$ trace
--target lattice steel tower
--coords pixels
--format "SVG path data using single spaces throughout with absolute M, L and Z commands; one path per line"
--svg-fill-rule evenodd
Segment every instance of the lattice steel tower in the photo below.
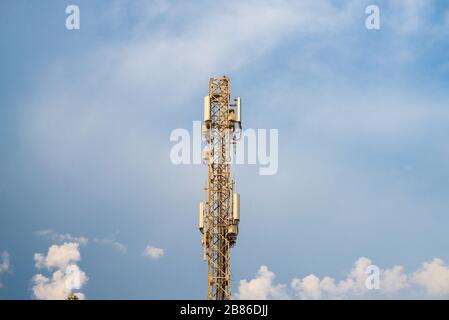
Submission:
M 236 243 L 238 232 L 238 226 L 240 218 L 240 201 L 239 194 L 234 192 L 234 180 L 231 175 L 231 148 L 235 151 L 236 143 L 241 137 L 242 130 L 240 118 L 241 101 L 240 97 L 236 98 L 231 103 L 230 92 L 230 79 L 226 76 L 219 78 L 210 78 L 209 83 L 209 95 L 204 97 L 204 123 L 202 129 L 203 140 L 208 143 L 202 155 L 203 163 L 208 164 L 208 178 L 204 189 L 205 197 L 204 201 L 200 203 L 199 216 L 199 228 L 202 234 L 203 256 L 208 264 L 208 300 L 229 300 L 231 296 L 230 283 L 230 248 Z

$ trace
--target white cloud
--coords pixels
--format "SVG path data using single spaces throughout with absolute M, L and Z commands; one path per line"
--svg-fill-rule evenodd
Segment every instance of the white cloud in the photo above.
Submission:
M 85 299 L 85 295 L 81 292 L 71 292 L 75 289 L 79 289 L 88 281 L 86 274 L 75 265 L 73 265 L 74 270 L 79 270 L 72 273 L 66 273 L 62 270 L 55 271 L 50 279 L 41 274 L 35 275 L 32 280 L 33 286 L 32 290 L 34 298 L 42 300 L 64 300 L 72 293 L 73 293 L 81 299 Z M 72 282 L 78 282 L 77 288 L 70 289 L 70 285 L 67 285 Z
M 292 278 L 290 286 L 294 293 L 289 292 L 286 285 L 274 283 L 275 274 L 265 266 L 261 266 L 255 279 L 249 280 L 241 280 L 235 297 L 241 299 L 288 299 L 292 297 L 305 300 L 332 299 L 390 298 L 400 298 L 401 293 L 427 294 L 429 297 L 444 296 L 449 294 L 449 266 L 446 266 L 442 260 L 436 258 L 429 262 L 423 263 L 422 267 L 410 275 L 406 274 L 403 267 L 397 265 L 390 268 L 380 270 L 380 288 L 372 290 L 367 288 L 366 283 L 368 275 L 365 271 L 373 262 L 369 259 L 361 257 L 355 263 L 353 268 L 344 280 L 339 281 L 327 276 L 321 279 L 313 274 L 300 278 Z M 425 292 L 419 291 L 420 288 L 424 288 Z
M 329 277 L 325 277 L 321 280 L 313 274 L 305 277 L 303 279 L 295 278 L 291 281 L 291 286 L 300 299 L 320 299 L 324 296 L 326 298 L 344 298 L 347 294 L 359 295 L 365 293 L 367 290 L 365 284 L 367 276 L 365 271 L 368 266 L 372 264 L 370 260 L 364 257 L 360 257 L 355 263 L 354 267 L 348 275 L 347 278 L 336 283 L 335 280 Z
M 56 268 L 62 269 L 66 267 L 70 264 L 74 262 L 78 262 L 81 258 L 79 251 L 79 243 L 65 243 L 61 245 L 53 245 L 50 247 L 46 256 L 41 253 L 36 253 L 34 256 L 35 263 L 37 268 L 45 268 L 49 269 Z
M 236 295 L 238 299 L 246 300 L 269 299 L 287 299 L 286 286 L 284 285 L 273 285 L 273 281 L 276 275 L 268 269 L 268 267 L 263 265 L 260 268 L 255 279 L 249 280 L 241 280 L 239 284 L 239 290 L 237 295 Z
M 148 246 L 144 249 L 143 254 L 143 256 L 145 256 L 155 260 L 160 258 L 163 257 L 164 253 L 164 251 L 162 248 L 158 248 L 153 246 Z
M 36 253 L 34 257 L 37 269 L 45 268 L 50 271 L 57 269 L 50 278 L 47 277 L 42 274 L 36 274 L 32 279 L 32 289 L 33 297 L 37 299 L 50 300 L 61 300 L 66 299 L 69 294 L 73 293 L 81 299 L 85 298 L 84 294 L 74 291 L 81 289 L 86 283 L 88 279 L 86 275 L 76 264 L 81 258 L 78 243 L 65 243 L 61 245 L 52 245 L 49 249 L 47 255 Z
M 36 232 L 37 235 L 45 237 L 56 242 L 63 242 L 67 241 L 72 242 L 76 242 L 80 244 L 81 245 L 85 245 L 89 242 L 87 238 L 82 236 L 78 237 L 72 235 L 67 233 L 65 234 L 59 233 L 51 229 L 43 229 L 45 230 L 40 230 Z
M 246 2 L 222 2 L 219 6 L 202 7 L 200 11 L 189 12 L 195 16 L 195 22 L 171 28 L 172 33 L 150 34 L 150 37 L 142 37 L 137 41 L 103 52 L 107 55 L 114 81 L 126 81 L 128 85 L 137 88 L 141 87 L 158 89 L 158 94 L 171 88 L 173 76 L 177 76 L 177 81 L 185 84 L 177 90 L 178 95 L 188 95 L 212 72 L 222 70 L 233 71 L 243 65 L 255 62 L 259 58 L 268 53 L 282 41 L 294 32 L 296 36 L 307 35 L 330 30 L 334 32 L 346 25 L 347 11 L 337 9 L 329 2 L 308 2 L 288 1 L 279 3 L 254 1 Z M 182 5 L 176 9 L 172 9 L 172 15 L 167 15 L 168 19 L 173 19 L 173 26 L 185 13 L 182 8 L 189 9 L 189 5 Z M 208 15 L 196 15 L 207 9 Z M 220 23 L 211 23 L 219 19 Z
M 294 278 L 291 283 L 292 288 L 297 291 L 301 293 L 301 297 L 305 299 L 321 299 L 321 282 L 319 278 L 312 274 L 307 276 L 302 279 Z M 333 280 L 332 281 L 331 286 L 334 287 Z M 326 282 L 327 284 L 327 277 Z
M 381 283 L 381 289 L 386 292 L 391 293 L 400 291 L 409 287 L 408 278 L 407 274 L 405 274 L 403 266 L 395 266 L 390 269 L 383 270 L 382 274 Z
M 445 295 L 449 295 L 449 266 L 446 266 L 442 260 L 435 257 L 432 261 L 423 263 L 422 267 L 415 272 L 412 276 L 412 281 L 417 284 L 425 288 L 425 289 L 429 294 L 437 296 Z

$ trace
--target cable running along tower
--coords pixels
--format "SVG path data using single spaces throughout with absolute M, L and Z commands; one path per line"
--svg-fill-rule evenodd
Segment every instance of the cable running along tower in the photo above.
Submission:
M 241 101 L 240 96 L 231 101 L 230 94 L 230 79 L 225 76 L 220 78 L 210 78 L 209 83 L 209 95 L 204 97 L 204 122 L 202 128 L 202 135 L 207 145 L 202 155 L 203 163 L 208 164 L 208 176 L 204 191 L 204 201 L 200 203 L 199 214 L 199 229 L 202 234 L 203 258 L 208 262 L 208 300 L 229 300 L 231 296 L 230 283 L 230 248 L 234 246 L 237 239 L 240 216 L 240 198 L 238 193 L 234 192 L 234 180 L 231 174 L 231 150 L 236 151 L 236 142 L 242 137 L 241 116 Z

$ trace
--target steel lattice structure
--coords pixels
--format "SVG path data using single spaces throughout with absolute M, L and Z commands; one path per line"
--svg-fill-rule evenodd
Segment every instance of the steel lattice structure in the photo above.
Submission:
M 238 129 L 241 133 L 240 114 L 240 98 L 235 99 L 235 104 L 231 104 L 230 93 L 230 80 L 227 76 L 219 78 L 210 78 L 209 83 L 209 95 L 205 97 L 203 135 L 208 145 L 207 150 L 203 155 L 203 159 L 208 165 L 208 178 L 205 189 L 205 202 L 200 203 L 200 229 L 203 234 L 204 257 L 208 263 L 208 300 L 227 300 L 231 298 L 230 281 L 230 248 L 235 244 L 238 232 L 239 212 L 239 195 L 233 192 L 234 186 L 234 181 L 231 177 L 231 148 L 235 146 Z

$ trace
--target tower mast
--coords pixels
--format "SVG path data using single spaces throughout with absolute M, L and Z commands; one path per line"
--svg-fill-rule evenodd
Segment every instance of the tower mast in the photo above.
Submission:
M 234 181 L 231 175 L 231 149 L 235 150 L 236 142 L 241 136 L 241 125 L 240 116 L 241 98 L 235 98 L 232 104 L 230 96 L 230 79 L 226 76 L 219 78 L 210 78 L 209 83 L 209 95 L 204 98 L 204 122 L 202 131 L 204 139 L 207 143 L 207 148 L 203 153 L 203 162 L 208 165 L 208 177 L 205 188 L 205 200 L 200 203 L 199 222 L 199 228 L 202 234 L 202 241 L 204 253 L 204 258 L 208 264 L 208 300 L 229 300 L 231 296 L 230 281 L 230 248 L 236 243 L 238 232 L 238 226 L 240 218 L 240 201 L 239 194 L 234 192 Z

